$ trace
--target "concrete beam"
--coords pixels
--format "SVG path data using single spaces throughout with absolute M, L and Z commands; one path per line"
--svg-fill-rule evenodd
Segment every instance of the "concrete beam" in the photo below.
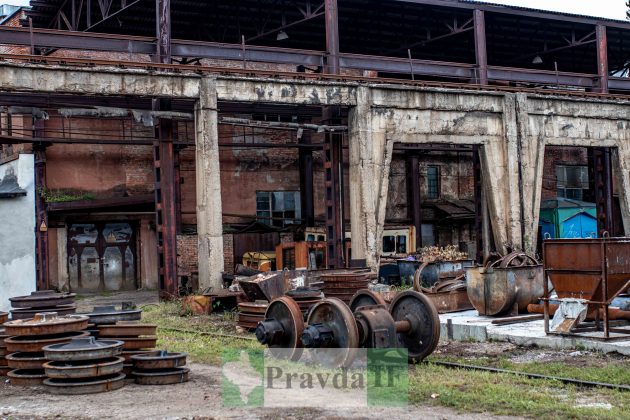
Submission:
M 297 104 L 323 106 L 351 106 L 356 105 L 356 87 L 350 84 L 292 80 L 292 81 L 250 79 L 246 78 L 218 78 L 217 83 L 217 93 L 219 100 L 228 101 L 274 103 L 293 105 Z
M 196 177 L 197 211 L 198 255 L 199 285 L 201 289 L 211 288 L 215 290 L 222 288 L 222 274 L 224 267 L 222 208 L 219 147 L 218 142 L 218 120 L 216 86 L 216 80 L 211 78 L 202 78 L 199 94 L 200 99 L 195 106 L 196 144 Z
M 189 98 L 193 99 L 199 97 L 199 86 L 200 76 L 193 74 L 188 75 L 176 74 L 155 74 L 145 71 L 122 71 L 111 69 L 69 69 L 56 66 L 34 66 L 7 64 L 1 64 L 0 69 L 0 91 L 7 92 L 30 92 L 87 95 L 124 96 L 135 96 L 169 98 Z

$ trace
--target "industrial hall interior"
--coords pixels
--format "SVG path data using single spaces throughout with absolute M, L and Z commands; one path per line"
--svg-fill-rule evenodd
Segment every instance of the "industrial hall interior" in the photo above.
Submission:
M 108 308 L 119 316 L 130 311 L 126 302 L 148 298 L 152 305 L 176 305 L 189 315 L 236 314 L 228 329 L 270 347 L 405 347 L 412 362 L 422 361 L 446 341 L 492 341 L 566 349 L 578 345 L 594 351 L 630 356 L 630 157 L 630 21 L 473 1 L 451 0 L 33 0 L 22 6 L 0 5 L 0 316 L 7 311 L 7 336 L 12 323 L 50 313 L 57 317 L 89 315 Z M 342 331 L 325 323 L 353 325 Z M 157 343 L 167 343 L 158 324 Z

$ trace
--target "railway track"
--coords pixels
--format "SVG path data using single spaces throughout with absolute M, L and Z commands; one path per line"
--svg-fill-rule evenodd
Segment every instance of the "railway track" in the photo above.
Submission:
M 517 376 L 521 376 L 533 379 L 550 380 L 575 385 L 580 387 L 597 388 L 603 388 L 626 391 L 630 391 L 630 385 L 625 385 L 581 380 L 577 379 L 523 372 L 503 369 L 498 368 L 478 366 L 451 362 L 432 361 L 428 361 L 425 363 L 455 369 L 460 369 L 477 371 L 481 371 L 499 374 L 508 374 Z

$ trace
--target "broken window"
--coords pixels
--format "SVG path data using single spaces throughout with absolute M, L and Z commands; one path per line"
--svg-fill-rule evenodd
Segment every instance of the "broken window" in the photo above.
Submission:
M 291 224 L 295 224 L 300 222 L 301 215 L 300 200 L 300 193 L 296 191 L 281 191 L 277 192 L 261 191 L 256 192 L 256 211 L 257 219 L 261 222 L 271 226 L 284 227 Z
M 588 166 L 577 166 L 557 165 L 556 168 L 557 192 L 558 197 L 583 201 L 585 189 L 587 192 L 589 188 Z
M 432 199 L 436 199 L 440 197 L 440 166 L 427 166 L 427 198 Z

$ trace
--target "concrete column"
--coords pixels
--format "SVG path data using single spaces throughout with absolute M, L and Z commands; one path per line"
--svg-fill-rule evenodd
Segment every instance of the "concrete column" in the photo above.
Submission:
M 57 277 L 59 290 L 66 292 L 70 291 L 68 268 L 67 241 L 67 227 L 56 229 L 56 233 L 57 239 L 56 243 L 57 247 Z
M 519 140 L 519 155 L 521 195 L 520 199 L 523 223 L 523 250 L 529 253 L 535 253 L 536 251 L 541 197 L 542 193 L 542 185 L 545 149 L 545 138 L 543 132 L 531 132 L 527 105 L 528 103 L 526 94 L 517 92 L 516 97 L 517 132 Z
M 503 136 L 492 137 L 485 143 L 481 155 L 481 161 L 484 193 L 487 198 L 488 210 L 491 219 L 496 249 L 501 252 L 506 253 L 508 248 L 522 249 L 521 196 L 521 191 L 519 175 L 519 140 L 516 109 L 516 95 L 506 93 L 503 108 Z
M 372 110 L 372 101 L 370 88 L 360 87 L 357 90 L 357 106 L 351 109 L 349 116 L 349 181 L 352 246 L 352 260 L 364 260 L 367 266 L 377 271 L 382 247 L 382 237 L 384 228 L 389 180 L 390 167 L 393 149 L 393 141 L 387 138 L 386 132 L 387 118 L 383 113 L 377 113 Z
M 613 173 L 619 194 L 620 206 L 625 236 L 630 235 L 630 122 L 625 122 L 624 126 L 622 138 L 618 142 L 617 147 L 612 149 L 612 157 Z
M 222 288 L 222 273 L 224 269 L 221 183 L 220 174 L 220 165 L 218 141 L 218 120 L 216 86 L 216 80 L 212 78 L 202 78 L 200 85 L 200 98 L 195 107 L 196 141 L 196 186 L 197 208 L 198 255 L 199 285 L 201 289 L 211 288 L 215 290 Z

